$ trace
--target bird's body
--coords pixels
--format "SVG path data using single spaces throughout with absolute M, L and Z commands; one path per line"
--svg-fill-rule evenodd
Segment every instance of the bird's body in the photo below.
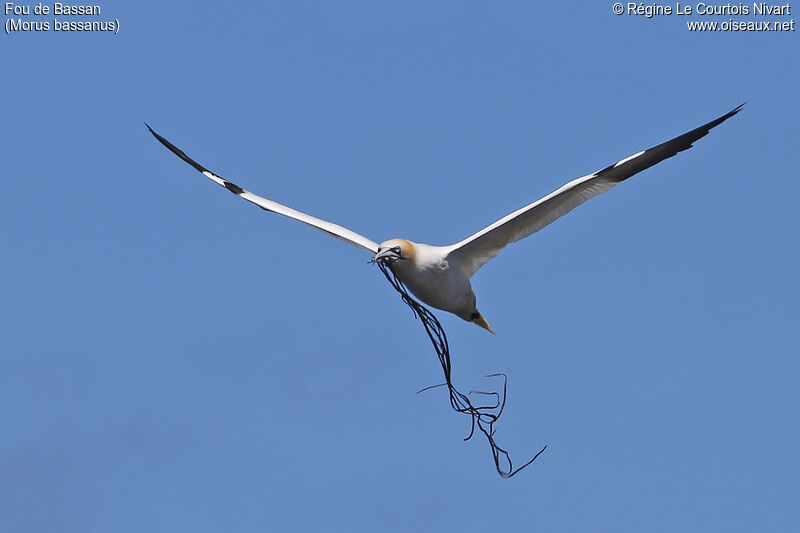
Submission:
M 314 217 L 250 192 L 206 169 L 168 141 L 148 127 L 153 135 L 170 150 L 209 178 L 238 196 L 255 204 L 263 209 L 281 214 L 305 223 L 353 245 L 373 253 L 376 261 L 386 263 L 415 296 L 428 305 L 451 313 L 493 332 L 489 324 L 477 309 L 475 296 L 470 280 L 476 271 L 507 245 L 534 233 L 589 199 L 606 191 L 622 181 L 690 147 L 713 128 L 739 112 L 741 105 L 730 112 L 695 129 L 649 149 L 638 152 L 592 174 L 573 180 L 550 194 L 513 212 L 463 240 L 448 246 L 435 246 L 412 242 L 405 239 L 392 239 L 379 244 L 353 231 L 333 223 Z
M 450 256 L 451 246 L 433 246 L 409 241 L 405 239 L 392 239 L 379 245 L 376 257 L 380 260 L 388 256 L 382 256 L 385 251 L 400 248 L 400 259 L 391 259 L 389 265 L 397 277 L 423 302 L 431 306 L 454 314 L 465 320 L 473 322 L 493 332 L 485 318 L 481 315 L 476 306 L 476 299 L 469 277 L 456 257 Z

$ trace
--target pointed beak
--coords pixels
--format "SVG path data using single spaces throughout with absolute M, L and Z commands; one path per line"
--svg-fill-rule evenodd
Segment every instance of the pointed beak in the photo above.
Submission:
M 378 252 L 375 257 L 375 262 L 382 262 L 386 263 L 391 261 L 397 259 L 397 255 L 393 251 L 391 248 L 388 248 Z

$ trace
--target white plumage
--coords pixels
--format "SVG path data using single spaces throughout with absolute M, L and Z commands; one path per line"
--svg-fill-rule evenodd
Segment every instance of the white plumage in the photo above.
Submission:
M 375 254 L 375 260 L 388 263 L 399 279 L 424 303 L 453 314 L 493 332 L 489 324 L 478 310 L 470 279 L 480 267 L 497 255 L 506 245 L 531 235 L 591 198 L 600 194 L 637 173 L 691 147 L 692 143 L 706 135 L 713 128 L 739 112 L 742 104 L 728 113 L 693 130 L 652 148 L 641 151 L 603 169 L 572 181 L 550 194 L 513 212 L 463 240 L 448 246 L 433 246 L 400 239 L 391 239 L 380 244 L 344 227 L 301 212 L 250 192 L 206 169 L 149 127 L 149 131 L 165 146 L 210 179 L 242 198 L 264 209 L 296 219 L 353 245 Z

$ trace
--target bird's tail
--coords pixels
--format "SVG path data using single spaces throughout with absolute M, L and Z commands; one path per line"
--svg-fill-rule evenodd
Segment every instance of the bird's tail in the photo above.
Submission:
M 495 334 L 494 330 L 491 327 L 487 320 L 479 312 L 477 317 L 471 319 L 471 323 L 472 322 L 485 329 L 491 333 Z

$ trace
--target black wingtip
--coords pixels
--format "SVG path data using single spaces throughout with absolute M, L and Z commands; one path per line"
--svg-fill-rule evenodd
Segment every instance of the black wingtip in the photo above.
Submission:
M 705 136 L 709 131 L 740 112 L 744 106 L 746 102 L 744 102 L 724 115 L 704 125 L 689 133 L 701 133 L 690 142 L 693 142 Z M 687 148 L 692 145 L 690 144 Z
M 192 166 L 192 167 L 201 172 L 207 172 L 207 169 L 195 161 L 165 138 L 156 132 L 145 122 L 146 126 L 150 132 L 159 142 L 176 155 Z
M 736 107 L 727 114 L 726 117 L 730 117 L 735 115 L 742 110 L 745 105 L 747 102 L 745 101 Z
M 636 174 L 659 163 L 664 160 L 692 147 L 694 143 L 708 134 L 710 130 L 724 122 L 741 111 L 746 102 L 744 102 L 727 113 L 697 128 L 663 143 L 643 151 L 639 156 L 644 155 L 644 157 L 628 158 L 624 163 L 618 162 L 599 171 L 594 175 L 618 182 L 623 181 Z
M 150 127 L 148 123 L 144 122 L 144 124 L 147 128 L 150 133 L 157 139 L 160 140 L 159 138 L 160 136 Z

